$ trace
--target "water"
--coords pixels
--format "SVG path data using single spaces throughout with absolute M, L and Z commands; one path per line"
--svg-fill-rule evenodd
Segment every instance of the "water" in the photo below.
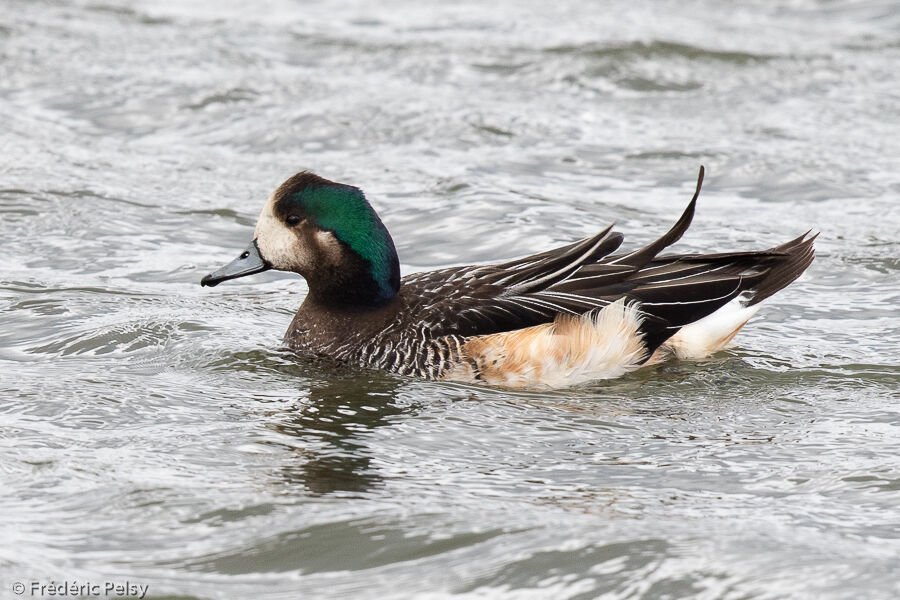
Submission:
M 13 582 L 110 582 L 148 584 L 150 598 L 893 598 L 900 594 L 900 370 L 896 354 L 900 337 L 900 136 L 900 13 L 895 2 L 718 2 L 390 3 L 97 2 L 1 0 L 0 5 L 0 308 L 0 466 L 0 598 L 14 598 Z M 268 273 L 201 290 L 198 279 L 244 249 L 263 200 L 280 181 L 301 168 L 364 187 L 394 235 L 405 271 L 518 256 L 593 233 L 615 219 L 630 248 L 665 231 L 686 204 L 700 163 L 710 170 L 693 228 L 679 245 L 683 251 L 761 248 L 819 229 L 818 258 L 804 278 L 774 298 L 729 351 L 700 363 L 672 363 L 585 389 L 537 394 L 425 382 L 295 361 L 279 348 L 280 338 L 306 289 L 299 277 Z

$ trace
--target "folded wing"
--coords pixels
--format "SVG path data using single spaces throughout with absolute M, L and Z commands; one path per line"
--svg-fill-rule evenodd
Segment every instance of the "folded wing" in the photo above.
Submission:
M 677 222 L 666 234 L 646 246 L 625 254 L 614 255 L 624 238 L 609 227 L 594 236 L 569 245 L 498 265 L 455 268 L 406 277 L 403 284 L 416 300 L 415 307 L 424 314 L 434 314 L 432 334 L 468 336 L 504 332 L 553 321 L 560 314 L 578 315 L 601 309 L 621 298 L 640 303 L 644 340 L 650 353 L 685 325 L 707 316 L 739 295 L 746 306 L 757 303 L 793 282 L 814 260 L 813 238 L 806 234 L 779 246 L 763 251 L 704 254 L 660 255 L 663 250 L 680 239 L 691 223 L 704 174 L 701 167 L 694 196 Z

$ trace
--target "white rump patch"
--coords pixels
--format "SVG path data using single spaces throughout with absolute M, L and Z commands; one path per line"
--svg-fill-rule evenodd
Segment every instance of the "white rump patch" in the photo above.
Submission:
M 726 348 L 737 333 L 757 312 L 760 304 L 744 308 L 740 300 L 736 298 L 709 315 L 683 327 L 664 344 L 664 348 L 671 351 L 678 359 L 699 359 L 707 357 Z

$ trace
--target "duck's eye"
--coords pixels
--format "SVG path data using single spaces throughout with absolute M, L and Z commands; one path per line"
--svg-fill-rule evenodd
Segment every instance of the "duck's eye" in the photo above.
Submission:
M 245 259 L 249 257 L 249 251 L 246 251 L 242 253 L 239 258 L 241 259 Z
M 300 223 L 301 219 L 299 216 L 295 215 L 291 215 L 286 218 L 286 224 L 289 226 L 294 226 Z

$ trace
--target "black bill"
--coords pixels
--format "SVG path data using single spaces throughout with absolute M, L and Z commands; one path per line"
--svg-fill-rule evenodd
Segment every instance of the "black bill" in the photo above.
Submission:
M 201 286 L 206 286 L 213 287 L 224 281 L 257 273 L 270 269 L 271 267 L 260 255 L 256 241 L 255 239 L 240 256 L 225 266 L 205 276 L 201 281 Z

